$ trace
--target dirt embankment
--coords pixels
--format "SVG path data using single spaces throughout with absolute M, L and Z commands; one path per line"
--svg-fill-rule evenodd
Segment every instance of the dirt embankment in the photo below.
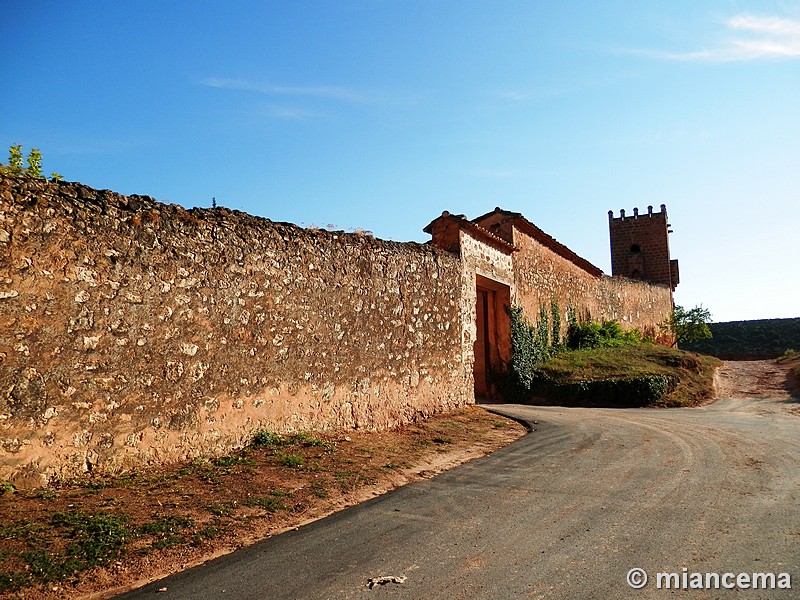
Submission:
M 786 363 L 782 364 L 772 360 L 755 360 L 751 361 L 726 361 L 716 374 L 717 397 L 754 398 L 776 398 L 789 399 L 800 396 L 796 379 L 793 373 L 791 364 Z

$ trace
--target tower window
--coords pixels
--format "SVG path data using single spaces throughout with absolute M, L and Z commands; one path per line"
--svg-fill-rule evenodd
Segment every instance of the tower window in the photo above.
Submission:
M 631 253 L 640 253 L 641 251 L 640 246 L 637 244 L 633 244 L 630 249 Z

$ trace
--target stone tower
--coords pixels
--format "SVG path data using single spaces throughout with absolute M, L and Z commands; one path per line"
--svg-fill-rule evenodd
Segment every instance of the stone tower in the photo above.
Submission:
M 612 275 L 630 278 L 668 286 L 674 291 L 679 282 L 678 260 L 670 260 L 668 236 L 671 232 L 667 217 L 666 205 L 661 204 L 661 212 L 653 212 L 653 206 L 648 206 L 647 214 L 639 214 L 638 208 L 633 208 L 633 216 L 626 216 L 624 209 L 620 211 L 620 216 L 615 219 L 613 211 L 609 211 L 609 221 L 612 267 Z

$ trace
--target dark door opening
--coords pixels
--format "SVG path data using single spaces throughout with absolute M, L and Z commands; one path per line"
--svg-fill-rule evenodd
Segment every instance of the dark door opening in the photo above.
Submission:
M 478 275 L 476 283 L 476 338 L 474 346 L 474 388 L 477 401 L 493 401 L 500 400 L 492 380 L 492 375 L 503 371 L 510 356 L 510 290 L 508 286 Z

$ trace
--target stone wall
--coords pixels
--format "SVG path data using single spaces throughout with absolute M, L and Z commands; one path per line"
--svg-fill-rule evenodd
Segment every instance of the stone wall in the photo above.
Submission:
M 550 308 L 552 300 L 556 300 L 561 310 L 563 327 L 567 324 L 566 313 L 568 307 L 574 307 L 582 318 L 590 318 L 600 321 L 608 319 L 618 320 L 624 328 L 636 327 L 651 335 L 655 335 L 658 330 L 658 324 L 664 321 L 672 311 L 672 295 L 669 286 L 591 273 L 555 252 L 550 248 L 515 227 L 513 233 L 513 243 L 519 249 L 514 254 L 514 302 L 523 308 L 525 315 L 533 322 L 537 321 L 540 307 Z
M 245 444 L 258 429 L 278 431 L 357 428 L 383 429 L 474 402 L 479 387 L 474 368 L 496 367 L 510 358 L 509 305 L 521 305 L 531 322 L 556 299 L 566 320 L 567 307 L 576 307 L 583 317 L 611 319 L 652 333 L 672 310 L 671 287 L 606 275 L 516 213 L 496 210 L 473 221 L 446 212 L 424 229 L 433 235 L 433 244 L 393 243 L 362 235 L 304 229 L 224 209 L 191 209 L 162 204 L 148 197 L 121 195 L 80 185 L 0 175 L 0 478 L 25 486 L 92 472 L 110 473 L 136 466 L 226 453 Z M 484 298 L 481 331 L 487 346 L 477 363 L 475 353 L 478 294 Z
M 0 478 L 29 486 L 91 472 L 112 472 L 136 465 L 173 461 L 226 452 L 245 443 L 260 427 L 278 431 L 339 428 L 385 428 L 473 402 L 471 364 L 465 364 L 462 315 L 463 271 L 459 256 L 426 245 L 387 242 L 356 234 L 306 230 L 224 209 L 201 210 L 161 204 L 148 197 L 119 195 L 74 184 L 1 176 L 0 181 Z
M 462 320 L 465 324 L 462 338 L 462 345 L 465 364 L 472 365 L 474 360 L 474 344 L 477 338 L 476 325 L 477 321 L 476 308 L 477 276 L 482 276 L 499 283 L 512 286 L 514 277 L 513 262 L 510 250 L 498 247 L 478 238 L 468 230 L 460 230 L 460 254 L 463 267 L 462 278 Z

